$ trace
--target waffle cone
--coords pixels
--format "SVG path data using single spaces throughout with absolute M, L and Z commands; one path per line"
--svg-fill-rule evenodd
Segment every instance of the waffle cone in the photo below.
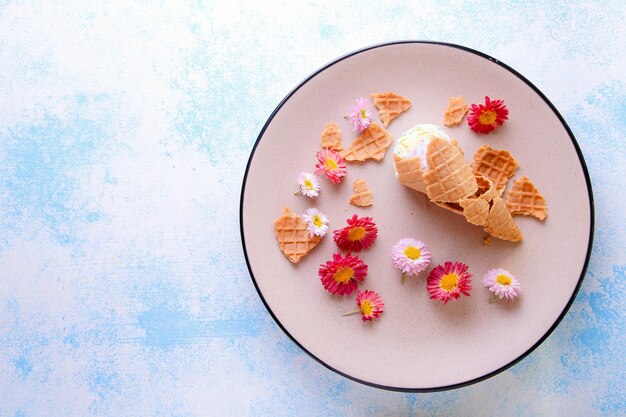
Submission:
M 429 168 L 423 175 L 424 182 L 426 186 L 426 191 L 430 200 L 434 202 L 457 202 L 462 199 L 472 195 L 479 189 L 475 178 L 469 166 L 464 158 L 463 152 L 456 140 L 448 142 L 440 138 L 433 138 L 427 147 L 426 153 L 426 157 Z
M 511 214 L 531 215 L 543 221 L 547 215 L 547 206 L 544 197 L 542 196 L 534 185 L 527 177 L 523 176 L 519 180 L 515 180 L 512 187 L 508 193 L 507 198 L 505 202 L 508 209 Z
M 325 126 L 322 132 L 321 137 L 321 147 L 333 150 L 339 152 L 343 150 L 344 148 L 342 140 L 343 137 L 338 125 L 333 122 L 328 122 Z
M 486 178 L 479 174 L 474 173 L 478 185 L 478 189 L 475 197 L 480 198 L 490 203 L 495 197 L 500 196 L 500 193 L 491 179 Z
M 484 230 L 493 236 L 504 240 L 513 241 L 522 241 L 522 235 L 517 225 L 513 219 L 501 197 L 495 197 L 487 218 L 487 224 Z
M 283 214 L 274 221 L 276 235 L 280 249 L 292 263 L 297 263 L 313 249 L 321 239 L 320 235 L 311 237 L 310 238 L 306 222 L 289 208 L 284 208 Z
M 363 207 L 369 206 L 373 204 L 373 198 L 371 190 L 368 187 L 364 179 L 357 179 L 354 183 L 354 193 L 351 197 L 349 203 L 356 206 Z
M 426 186 L 422 176 L 424 171 L 422 170 L 421 157 L 417 156 L 409 158 L 403 158 L 395 154 L 394 155 L 394 162 L 398 181 L 403 185 L 420 192 L 426 193 Z
M 373 159 L 379 161 L 383 159 L 387 149 L 391 144 L 393 140 L 390 134 L 378 124 L 374 122 L 366 129 L 362 132 L 360 136 L 355 139 L 349 147 L 339 154 L 347 161 L 352 162 L 356 161 L 361 162 L 369 159 Z
M 461 206 L 463 210 L 462 214 L 463 214 L 468 222 L 474 225 L 483 226 L 487 225 L 487 221 L 490 210 L 490 206 L 488 201 L 484 199 L 480 198 L 472 198 L 468 199 L 463 199 L 459 201 L 459 205 Z
M 478 185 L 477 191 L 470 197 L 462 199 L 457 202 L 435 202 L 433 203 L 458 215 L 463 215 L 469 223 L 482 226 L 486 225 L 486 221 L 492 199 L 498 196 L 498 192 L 493 184 L 490 180 L 485 178 L 480 175 L 474 174 Z
M 462 96 L 458 97 L 450 97 L 448 105 L 444 113 L 444 124 L 449 127 L 459 124 L 469 109 L 469 107 Z
M 459 215 L 463 215 L 464 209 L 458 204 L 460 203 L 442 202 L 431 202 L 434 204 L 451 212 Z
M 395 118 L 397 118 L 402 113 L 408 110 L 412 104 L 410 100 L 402 96 L 392 92 L 387 92 L 385 93 L 376 93 L 370 95 L 374 104 L 378 110 L 380 118 L 386 128 Z
M 513 175 L 519 164 L 512 155 L 506 150 L 498 150 L 492 149 L 489 145 L 485 144 L 476 150 L 472 163 L 472 170 L 477 174 L 479 174 L 491 180 L 499 191 L 501 195 L 509 178 Z

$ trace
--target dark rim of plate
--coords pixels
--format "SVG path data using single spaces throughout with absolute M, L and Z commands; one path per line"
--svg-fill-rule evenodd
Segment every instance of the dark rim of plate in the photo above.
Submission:
M 587 270 L 592 250 L 594 231 L 594 202 L 591 182 L 585 161 L 579 146 L 572 132 L 564 119 L 547 97 L 531 82 L 514 69 L 500 61 L 482 52 L 460 45 L 434 41 L 406 40 L 377 44 L 351 52 L 332 61 L 311 74 L 288 94 L 274 110 L 264 125 L 255 142 L 248 161 L 244 175 L 240 197 L 240 207 L 239 211 L 240 229 L 243 250 L 248 270 L 258 294 L 269 313 L 276 323 L 289 338 L 306 353 L 322 365 L 336 373 L 349 379 L 375 388 L 403 392 L 434 392 L 460 388 L 488 379 L 513 366 L 527 356 L 546 340 L 559 324 L 571 306 L 581 286 Z M 539 340 L 525 352 L 509 363 L 497 369 L 482 376 L 463 382 L 445 386 L 422 388 L 411 388 L 387 386 L 359 379 L 338 370 L 329 365 L 311 353 L 294 338 L 282 324 L 275 315 L 262 294 L 255 278 L 249 260 L 245 240 L 243 217 L 244 196 L 248 174 L 255 152 L 267 128 L 283 105 L 305 84 L 322 72 L 335 64 L 353 56 L 370 50 L 400 44 L 427 44 L 444 46 L 462 50 L 474 54 L 490 61 L 506 69 L 525 83 L 544 100 L 560 121 L 569 136 L 578 156 L 585 178 L 589 197 L 590 219 L 590 226 L 588 246 L 584 264 L 577 284 L 568 302 L 555 322 Z

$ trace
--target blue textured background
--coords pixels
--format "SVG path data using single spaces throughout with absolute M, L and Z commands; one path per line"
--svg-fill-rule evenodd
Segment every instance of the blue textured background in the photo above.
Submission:
M 439 416 L 622 416 L 626 412 L 624 315 L 625 291 L 626 88 L 626 8 L 622 1 L 555 2 L 435 2 L 391 1 L 382 6 L 367 2 L 243 2 L 235 1 L 72 3 L 30 1 L 0 2 L 0 416 L 204 416 L 208 415 Z M 589 167 L 595 193 L 596 233 L 590 267 L 578 297 L 560 326 L 534 353 L 506 372 L 477 385 L 444 393 L 410 394 L 381 391 L 341 378 L 302 353 L 275 325 L 256 294 L 245 265 L 239 237 L 238 198 L 245 165 L 257 135 L 273 109 L 295 85 L 323 64 L 352 50 L 377 43 L 402 39 L 426 39 L 457 43 L 483 51 L 514 67 L 539 87 L 563 114 L 578 140 Z

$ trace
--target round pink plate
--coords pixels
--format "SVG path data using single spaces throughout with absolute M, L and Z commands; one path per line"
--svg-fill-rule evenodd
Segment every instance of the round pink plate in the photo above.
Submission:
M 579 147 L 562 117 L 545 96 L 518 72 L 487 55 L 458 45 L 411 41 L 378 45 L 353 52 L 324 66 L 298 85 L 278 106 L 261 131 L 249 160 L 242 187 L 240 217 L 244 252 L 252 279 L 271 316 L 296 344 L 328 368 L 354 380 L 381 388 L 406 391 L 432 391 L 459 387 L 491 377 L 525 357 L 552 332 L 571 305 L 584 276 L 590 254 L 593 231 L 593 200 L 589 177 Z M 488 247 L 483 245 L 484 231 L 458 215 L 428 203 L 426 196 L 400 185 L 394 177 L 393 147 L 398 136 L 420 122 L 439 125 L 462 146 L 469 162 L 476 149 L 485 143 L 496 149 L 507 149 L 521 164 L 512 181 L 524 175 L 530 178 L 548 202 L 548 216 L 543 222 L 531 217 L 515 217 L 524 237 L 520 244 L 493 239 Z M 348 174 L 338 186 L 321 177 L 321 195 L 316 200 L 295 194 L 299 171 L 314 172 L 321 131 L 330 120 L 339 124 L 347 147 L 356 136 L 345 116 L 357 98 L 391 90 L 410 99 L 413 105 L 386 128 L 395 140 L 382 161 L 348 165 Z M 374 246 L 359 255 L 369 266 L 369 274 L 359 288 L 378 291 L 387 306 L 379 321 L 363 322 L 359 315 L 341 316 L 356 307 L 355 295 L 340 297 L 323 290 L 317 271 L 338 250 L 332 239 L 332 230 L 344 227 L 351 214 L 373 217 L 380 231 Z M 302 215 L 309 207 L 318 207 L 330 220 L 330 233 L 299 264 L 293 264 L 280 252 L 272 222 L 281 215 L 284 206 Z M 485 96 L 503 100 L 509 109 L 509 120 L 490 135 L 472 133 L 465 121 L 450 129 L 443 125 L 442 114 L 452 96 L 463 96 L 468 103 L 483 103 Z M 425 279 L 431 268 L 446 261 L 464 261 L 473 275 L 471 296 L 447 304 L 429 299 Z M 389 250 L 401 237 L 417 237 L 429 246 L 433 256 L 429 270 L 400 284 L 401 272 L 393 266 Z M 524 291 L 516 301 L 489 304 L 490 292 L 480 283 L 487 270 L 500 266 L 518 277 Z M 374 205 L 363 209 L 349 204 L 353 183 L 358 178 L 365 179 L 373 193 Z

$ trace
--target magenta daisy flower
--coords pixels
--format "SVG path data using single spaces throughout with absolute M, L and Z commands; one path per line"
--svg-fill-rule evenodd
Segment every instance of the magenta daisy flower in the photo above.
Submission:
M 504 298 L 511 300 L 517 298 L 521 292 L 521 286 L 519 282 L 511 273 L 504 269 L 500 268 L 496 268 L 488 271 L 485 275 L 482 282 L 493 294 L 490 300 L 490 303 L 496 302 Z
M 427 246 L 421 241 L 411 238 L 405 238 L 398 241 L 392 248 L 392 258 L 397 268 L 398 268 L 403 272 L 402 277 L 402 284 L 407 276 L 413 276 L 425 270 L 430 264 L 431 255 Z
M 438 265 L 431 271 L 427 280 L 427 288 L 431 299 L 444 301 L 444 304 L 451 300 L 455 300 L 459 299 L 461 294 L 470 296 L 469 292 L 472 290 L 471 283 L 472 274 L 467 273 L 468 267 L 466 264 L 459 262 L 451 262 L 447 261 L 443 265 Z
M 367 274 L 368 267 L 357 255 L 353 256 L 349 253 L 344 256 L 339 253 L 335 253 L 332 260 L 328 261 L 320 266 L 318 274 L 325 289 L 334 294 L 337 294 L 342 296 L 351 294 L 353 290 L 357 289 L 357 282 L 362 282 Z
M 334 183 L 337 184 L 341 182 L 341 178 L 345 176 L 347 172 L 347 168 L 343 159 L 340 154 L 332 150 L 325 148 L 323 148 L 316 153 L 316 155 L 318 162 L 316 166 L 315 174 L 323 174 Z
M 470 112 L 467 118 L 467 123 L 472 130 L 478 133 L 484 133 L 486 134 L 496 129 L 498 126 L 503 124 L 508 118 L 509 111 L 503 101 L 504 100 L 491 100 L 487 95 L 485 98 L 485 104 L 472 104 Z
M 353 131 L 362 132 L 370 126 L 372 119 L 373 109 L 371 104 L 368 99 L 362 98 L 358 98 L 353 106 L 351 106 L 349 115 L 347 116 L 350 122 L 353 126 Z
M 357 252 L 363 249 L 367 249 L 373 244 L 377 237 L 378 228 L 371 217 L 364 217 L 360 218 L 355 214 L 349 219 L 347 219 L 348 226 L 344 228 L 334 231 L 334 241 L 339 248 L 345 251 L 353 251 Z
M 360 292 L 357 288 L 357 295 L 356 300 L 358 308 L 359 309 L 343 314 L 345 316 L 353 314 L 360 313 L 363 321 L 370 321 L 374 319 L 378 319 L 384 311 L 385 305 L 380 296 L 380 295 L 373 291 L 367 290 Z

